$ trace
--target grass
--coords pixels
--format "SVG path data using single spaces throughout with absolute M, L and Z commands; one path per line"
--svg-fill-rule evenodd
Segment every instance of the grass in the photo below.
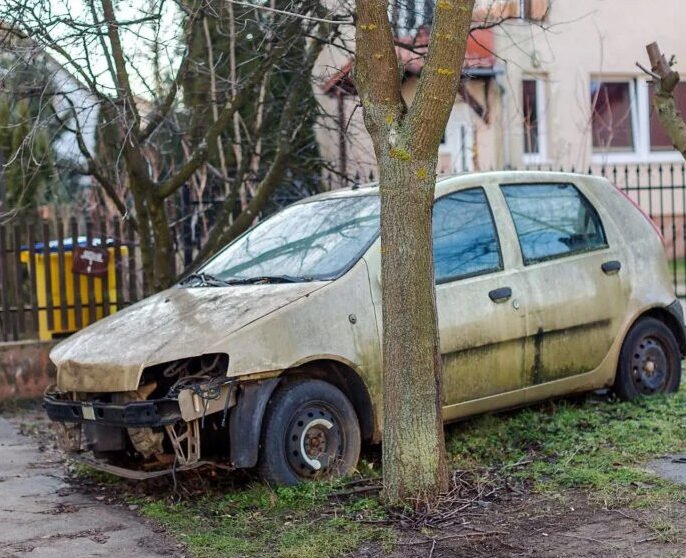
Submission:
M 340 483 L 317 482 L 294 487 L 281 487 L 273 489 L 263 484 L 254 484 L 245 489 L 223 495 L 209 495 L 179 503 L 170 503 L 164 500 L 138 502 L 144 515 L 162 523 L 187 544 L 192 556 L 215 557 L 259 557 L 270 556 L 282 558 L 326 558 L 338 556 L 356 549 L 365 543 L 373 541 L 383 544 L 390 538 L 390 528 L 378 524 L 386 518 L 385 512 L 376 498 L 354 498 L 342 504 L 335 504 L 331 497 L 341 487 Z
M 675 272 L 678 279 L 682 278 L 686 278 L 686 259 L 680 258 L 681 259 L 672 260 L 668 262 L 670 275 L 673 275 Z
M 685 389 L 675 395 L 622 402 L 591 396 L 581 399 L 552 402 L 505 414 L 480 417 L 447 427 L 446 442 L 450 464 L 455 469 L 483 470 L 487 468 L 517 481 L 535 492 L 565 494 L 570 490 L 581 490 L 608 508 L 629 506 L 654 509 L 686 500 L 686 489 L 661 480 L 641 468 L 651 458 L 668 453 L 686 451 L 686 393 Z M 398 534 L 377 497 L 349 496 L 340 498 L 335 495 L 344 485 L 341 481 L 308 483 L 297 487 L 274 488 L 258 483 L 225 491 L 206 480 L 206 488 L 199 488 L 181 501 L 172 501 L 168 491 L 146 491 L 147 496 L 128 496 L 129 503 L 137 503 L 142 514 L 160 522 L 186 544 L 191 556 L 228 557 L 327 558 L 344 555 L 366 545 L 389 550 Z M 680 535 L 668 521 L 650 526 L 660 540 L 671 541 Z
M 657 478 L 641 468 L 648 459 L 668 453 L 686 450 L 686 389 L 675 395 L 647 398 L 634 402 L 624 402 L 587 398 L 581 402 L 565 401 L 550 403 L 501 416 L 485 416 L 450 428 L 447 434 L 447 449 L 455 468 L 487 467 L 512 469 L 514 476 L 530 483 L 535 491 L 553 491 L 568 488 L 585 488 L 609 505 L 651 506 L 666 499 L 686 502 L 686 490 Z

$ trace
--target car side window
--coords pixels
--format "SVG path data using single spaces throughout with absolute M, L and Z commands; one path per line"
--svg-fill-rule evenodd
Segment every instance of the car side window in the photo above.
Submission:
M 573 184 L 561 184 L 503 185 L 501 188 L 515 225 L 525 265 L 531 264 L 550 259 L 607 247 L 606 237 L 599 217 L 595 209 Z
M 502 261 L 493 217 L 484 191 L 481 187 L 454 193 L 440 198 L 435 202 L 433 210 L 433 250 L 436 282 L 439 283 L 495 271 L 502 269 Z

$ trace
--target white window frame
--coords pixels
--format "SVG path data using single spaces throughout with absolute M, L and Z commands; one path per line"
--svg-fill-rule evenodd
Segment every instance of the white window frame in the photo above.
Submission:
M 592 144 L 592 132 L 590 137 L 591 159 L 592 164 L 633 164 L 656 163 L 678 163 L 683 161 L 680 153 L 675 150 L 669 151 L 652 151 L 650 143 L 650 108 L 649 89 L 647 80 L 639 76 L 626 76 L 622 77 L 612 76 L 592 75 L 590 80 L 588 89 L 590 93 L 590 81 L 596 81 L 607 83 L 629 83 L 630 95 L 633 150 L 621 152 L 596 150 Z M 593 108 L 591 107 L 591 119 Z
M 524 81 L 534 81 L 536 84 L 536 108 L 538 123 L 538 153 L 524 153 L 524 141 L 522 139 L 522 161 L 524 165 L 528 165 L 547 164 L 548 162 L 547 103 L 546 79 L 542 76 L 530 75 L 524 75 L 522 78 L 522 86 Z M 520 87 L 519 105 L 519 110 L 522 115 L 522 134 L 524 131 L 523 94 L 522 87 Z
M 451 160 L 451 165 L 450 169 L 445 169 L 448 173 L 461 172 L 469 172 L 474 170 L 473 159 L 474 141 L 475 143 L 474 128 L 471 119 L 471 108 L 465 103 L 457 101 L 452 108 L 450 116 L 444 132 L 445 141 L 439 144 L 439 154 L 445 154 L 450 156 Z

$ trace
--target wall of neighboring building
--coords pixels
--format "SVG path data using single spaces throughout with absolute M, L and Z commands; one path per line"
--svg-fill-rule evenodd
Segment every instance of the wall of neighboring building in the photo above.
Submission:
M 350 178 L 362 183 L 377 173 L 375 155 L 363 121 L 363 113 L 349 73 L 352 64 L 350 55 L 354 42 L 348 33 L 344 48 L 327 47 L 320 56 L 314 71 L 314 92 L 323 111 L 316 128 L 321 153 L 331 169 L 331 183 L 334 187 L 350 185 Z M 499 148 L 491 148 L 496 141 L 492 121 L 500 112 L 497 107 L 499 99 L 492 77 L 491 35 L 489 31 L 481 31 L 479 37 L 468 42 L 467 65 L 473 77 L 464 82 L 465 98 L 458 95 L 439 151 L 438 172 L 444 174 L 494 167 Z M 417 55 L 410 54 L 406 60 L 406 75 L 402 85 L 402 94 L 407 104 L 411 105 L 419 80 L 417 76 Z M 424 36 L 419 35 L 410 41 L 425 44 Z M 402 60 L 407 51 L 399 51 Z M 347 175 L 347 181 L 337 175 Z
M 645 45 L 657 39 L 666 55 L 676 54 L 677 61 L 686 61 L 686 43 L 674 22 L 686 19 L 686 2 L 664 0 L 479 0 L 476 18 L 493 19 L 503 16 L 507 21 L 492 29 L 497 57 L 496 78 L 471 80 L 467 86 L 469 92 L 487 111 L 487 118 L 479 117 L 458 99 L 446 133 L 447 144 L 441 147 L 438 169 L 448 173 L 463 169 L 480 170 L 509 167 L 546 167 L 597 171 L 603 166 L 632 164 L 682 163 L 681 156 L 666 146 L 655 149 L 656 125 L 653 117 L 651 141 L 651 109 L 647 76 L 634 64 L 638 61 L 647 64 Z M 348 175 L 375 173 L 374 156 L 365 129 L 357 97 L 347 97 L 344 103 Z M 336 119 L 324 119 L 318 133 L 323 154 L 337 167 L 339 135 Z M 321 76 L 330 77 L 350 59 L 347 52 L 326 51 L 319 66 Z M 337 116 L 338 101 L 334 98 L 323 94 L 320 87 L 317 92 L 328 115 Z M 412 99 L 416 78 L 409 78 L 404 85 L 405 98 Z M 469 155 L 465 156 L 460 137 L 466 133 L 469 139 Z M 523 11 L 533 17 L 533 21 L 517 17 Z M 524 81 L 527 88 L 528 110 L 524 103 Z M 686 85 L 681 85 L 684 104 L 686 108 Z M 528 143 L 525 139 L 525 116 L 528 120 Z M 354 44 L 350 35 L 346 46 L 353 48 Z M 538 119 L 532 128 L 531 118 Z M 594 126 L 593 105 L 596 115 Z
M 80 129 L 85 145 L 91 153 L 95 153 L 96 143 L 96 133 L 99 115 L 99 99 L 68 72 L 54 61 L 50 61 L 49 66 L 52 73 L 51 79 L 54 90 L 59 93 L 53 97 L 52 103 L 56 111 L 69 119 L 66 123 L 71 129 Z M 86 161 L 79 148 L 75 133 L 65 132 L 56 137 L 53 142 L 53 147 L 58 158 L 70 160 L 85 166 Z M 86 177 L 85 184 L 91 180 Z
M 656 151 L 650 144 L 650 105 L 646 76 L 634 65 L 638 61 L 647 66 L 646 44 L 657 40 L 665 54 L 675 54 L 678 61 L 686 61 L 686 43 L 676 21 L 686 20 L 686 3 L 672 0 L 551 0 L 547 17 L 542 26 L 520 21 L 511 21 L 494 30 L 497 54 L 505 60 L 503 84 L 507 90 L 502 130 L 510 149 L 499 157 L 498 163 L 519 167 L 540 164 L 586 169 L 590 166 L 682 161 L 674 151 Z M 540 153 L 525 154 L 523 80 L 537 80 Z M 592 112 L 593 100 L 596 106 L 595 145 Z M 610 91 L 597 83 L 620 83 Z M 625 94 L 630 110 L 625 110 L 620 99 Z M 592 98 L 592 81 L 596 97 Z

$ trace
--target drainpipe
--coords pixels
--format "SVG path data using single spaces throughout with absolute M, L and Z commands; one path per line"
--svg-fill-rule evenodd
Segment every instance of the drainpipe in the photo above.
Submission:
M 496 83 L 500 92 L 501 104 L 501 135 L 503 158 L 503 169 L 512 169 L 510 137 L 510 110 L 508 93 L 506 81 L 506 71 L 503 63 L 496 62 L 494 69 Z
M 339 136 L 338 140 L 339 146 L 339 170 L 343 187 L 347 185 L 347 142 L 345 126 L 345 102 L 343 90 L 339 88 L 337 92 L 338 124 L 338 132 Z

